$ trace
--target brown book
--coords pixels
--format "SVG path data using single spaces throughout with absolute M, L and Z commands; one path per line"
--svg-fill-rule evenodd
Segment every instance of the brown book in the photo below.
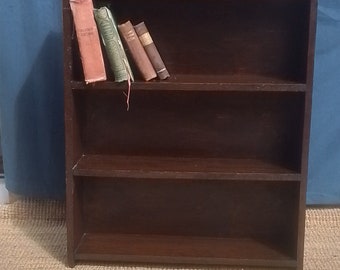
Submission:
M 106 75 L 102 52 L 100 42 L 99 36 L 96 24 L 94 17 L 93 10 L 94 9 L 92 0 L 70 0 L 70 6 L 72 11 L 75 28 L 78 41 L 80 54 L 86 84 L 87 83 L 91 83 L 106 80 Z
M 118 29 L 129 50 L 130 54 L 142 76 L 145 81 L 148 81 L 152 79 L 157 77 L 157 75 L 138 37 L 135 31 L 133 26 L 130 21 L 126 21 L 128 22 L 118 25 Z
M 168 78 L 170 76 L 168 71 L 162 59 L 156 46 L 155 45 L 153 40 L 144 22 L 142 22 L 134 26 L 134 28 L 147 54 L 158 76 L 161 80 Z

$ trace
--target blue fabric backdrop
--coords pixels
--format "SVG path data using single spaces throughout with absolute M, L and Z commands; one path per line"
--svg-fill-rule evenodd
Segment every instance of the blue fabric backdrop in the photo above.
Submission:
M 2 129 L 2 141 L 6 182 L 8 189 L 13 192 L 30 196 L 56 198 L 63 198 L 65 189 L 64 170 L 63 101 L 61 14 L 61 0 L 12 0 L 0 2 L 1 39 L 0 46 L 0 101 Z M 340 109 L 338 105 L 340 100 L 340 13 L 340 0 L 319 0 L 318 19 L 315 64 L 315 80 L 314 85 L 309 170 L 309 176 L 307 200 L 308 204 L 340 204 L 340 115 Z
M 62 22 L 61 13 L 61 0 L 13 0 L 0 2 L 0 32 L 1 36 L 0 47 L 0 101 L 2 129 L 2 142 L 6 185 L 9 190 L 15 193 L 33 196 L 56 198 L 64 197 L 65 184 L 64 175 L 63 98 L 62 51 L 61 26 Z
M 309 166 L 309 172 L 307 202 L 310 204 L 340 204 L 340 101 L 340 0 L 319 0 L 317 27 L 316 50 L 314 76 L 313 100 Z

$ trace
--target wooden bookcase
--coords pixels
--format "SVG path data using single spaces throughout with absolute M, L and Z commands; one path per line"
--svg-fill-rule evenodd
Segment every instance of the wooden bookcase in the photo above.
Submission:
M 252 266 L 275 268 L 302 269 L 303 261 L 305 202 L 315 31 L 316 0 L 168 0 L 162 1 L 120 0 L 94 1 L 95 6 L 109 4 L 119 24 L 129 19 L 134 23 L 145 21 L 171 75 L 169 80 L 143 82 L 135 70 L 136 81 L 132 85 L 130 111 L 126 111 L 125 96 L 126 85 L 113 82 L 113 75 L 108 71 L 108 81 L 87 86 L 84 82 L 81 63 L 68 0 L 63 0 L 64 47 L 65 111 L 68 261 L 72 267 L 78 260 L 162 263 L 216 264 L 245 267 Z

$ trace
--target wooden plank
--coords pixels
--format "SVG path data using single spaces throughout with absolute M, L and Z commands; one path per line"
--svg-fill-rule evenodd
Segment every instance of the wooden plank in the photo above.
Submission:
M 157 91 L 161 90 L 174 91 L 270 91 L 281 92 L 279 91 L 288 92 L 306 92 L 306 84 L 292 81 L 281 80 L 276 78 L 255 75 L 241 76 L 206 76 L 184 75 L 178 74 L 180 75 L 173 75 L 170 79 L 163 81 L 145 82 L 137 81 L 131 84 L 132 90 L 153 90 Z M 110 81 L 104 82 L 100 82 L 95 85 L 86 84 L 82 81 L 72 81 L 71 84 L 72 89 L 77 90 L 93 90 L 97 91 L 104 90 L 126 90 L 127 84 L 117 83 Z
M 264 160 L 254 159 L 234 159 L 212 158 L 187 158 L 140 156 L 90 155 L 83 155 L 73 169 L 74 175 L 81 176 L 110 177 L 173 179 L 237 180 L 265 180 L 300 181 L 300 174 L 292 170 L 281 165 Z
M 275 245 L 254 239 L 242 239 L 199 237 L 189 237 L 158 235 L 139 235 L 117 234 L 107 234 L 85 233 L 76 251 L 76 259 L 81 260 L 105 260 L 122 261 L 174 263 L 216 264 L 260 266 L 271 266 L 292 267 L 296 267 L 296 260 L 281 251 L 279 247 Z

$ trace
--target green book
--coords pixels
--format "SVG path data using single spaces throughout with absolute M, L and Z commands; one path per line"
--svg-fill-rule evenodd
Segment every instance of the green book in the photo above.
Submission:
M 110 66 L 114 75 L 116 82 L 120 82 L 129 80 L 134 81 L 134 78 L 126 55 L 114 19 L 110 10 L 106 7 L 102 7 L 98 9 L 94 9 L 94 14 L 101 37 L 109 60 Z

